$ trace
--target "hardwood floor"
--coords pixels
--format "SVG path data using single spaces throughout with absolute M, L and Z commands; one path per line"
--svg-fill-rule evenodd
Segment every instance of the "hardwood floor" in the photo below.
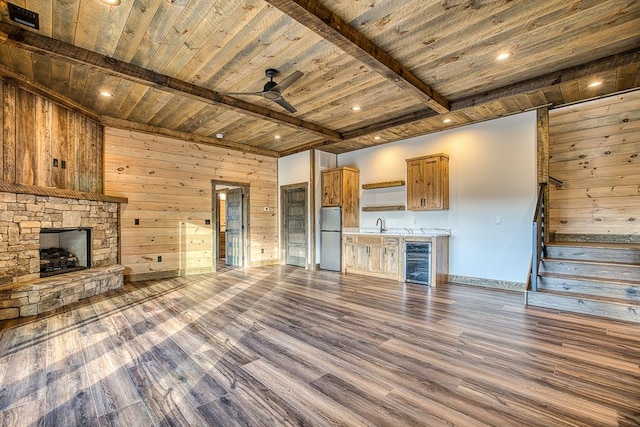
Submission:
M 0 425 L 7 426 L 148 426 L 152 425 L 233 426 L 322 426 L 326 425 L 501 426 L 640 426 L 640 328 L 633 324 L 524 307 L 523 294 L 455 285 L 431 288 L 386 280 L 290 267 L 267 267 L 248 270 L 225 268 L 212 275 L 128 284 L 122 289 L 63 310 L 35 318 L 0 323 Z

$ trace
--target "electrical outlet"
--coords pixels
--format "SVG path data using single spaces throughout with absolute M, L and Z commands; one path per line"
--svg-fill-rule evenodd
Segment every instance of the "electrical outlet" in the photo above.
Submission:
M 262 254 L 264 254 L 264 248 L 262 248 L 261 251 Z
M 53 162 L 53 167 L 58 167 L 58 159 L 55 159 L 54 157 Z
M 63 160 L 61 162 L 61 167 L 62 169 L 66 169 L 66 162 L 67 161 Z
M 157 259 L 158 262 L 162 262 L 162 256 L 158 256 Z
M 205 225 L 209 225 L 211 224 L 211 220 L 209 219 L 205 219 Z
M 134 218 L 134 225 L 138 225 L 140 224 L 140 220 L 136 218 L 135 220 Z

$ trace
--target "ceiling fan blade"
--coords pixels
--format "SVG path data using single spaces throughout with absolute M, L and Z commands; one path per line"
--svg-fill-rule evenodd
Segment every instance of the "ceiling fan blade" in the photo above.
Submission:
M 305 74 L 298 70 L 297 70 L 284 79 L 274 87 L 270 89 L 273 90 L 281 92 L 290 86 L 294 83 Z
M 220 94 L 225 95 L 253 95 L 262 96 L 263 94 L 263 92 L 220 92 Z
M 295 108 L 290 104 L 283 98 L 281 96 L 281 98 L 274 100 L 272 100 L 284 108 L 291 113 L 293 113 L 297 112 L 297 109 Z

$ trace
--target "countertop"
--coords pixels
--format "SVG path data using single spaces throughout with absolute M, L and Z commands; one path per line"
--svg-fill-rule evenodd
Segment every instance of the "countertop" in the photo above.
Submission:
M 447 236 L 451 236 L 451 230 L 442 228 L 391 228 L 381 232 L 379 228 L 343 228 L 343 234 L 348 235 L 378 235 L 389 236 L 412 237 L 426 237 Z

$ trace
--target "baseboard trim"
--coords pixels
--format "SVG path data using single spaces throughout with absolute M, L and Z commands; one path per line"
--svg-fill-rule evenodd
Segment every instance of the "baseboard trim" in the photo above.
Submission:
M 501 280 L 471 277 L 448 274 L 448 283 L 461 284 L 489 288 L 508 290 L 522 292 L 525 290 L 525 283 Z
M 171 278 L 179 276 L 179 270 L 169 270 L 167 271 L 161 271 L 144 273 L 130 274 L 124 276 L 125 281 L 132 282 L 152 280 Z

